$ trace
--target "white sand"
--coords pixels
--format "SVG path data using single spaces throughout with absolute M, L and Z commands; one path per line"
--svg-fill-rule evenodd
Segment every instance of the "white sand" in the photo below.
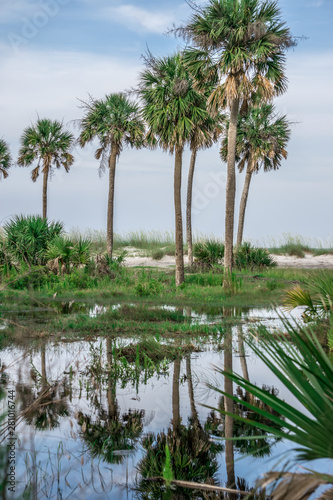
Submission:
M 301 258 L 284 255 L 272 255 L 273 259 L 277 262 L 278 267 L 288 267 L 308 269 L 333 269 L 333 255 L 326 255 L 314 256 L 311 254 L 306 254 L 305 258 Z M 155 260 L 149 257 L 142 257 L 137 255 L 131 256 L 125 258 L 125 266 L 132 267 L 140 266 L 144 267 L 146 266 L 152 267 L 167 268 L 175 266 L 175 257 L 171 256 L 165 256 L 160 260 Z M 187 265 L 187 256 L 184 256 L 185 265 Z

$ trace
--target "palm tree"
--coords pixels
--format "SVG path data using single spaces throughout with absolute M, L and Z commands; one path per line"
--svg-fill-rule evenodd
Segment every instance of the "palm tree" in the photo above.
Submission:
M 8 177 L 8 171 L 12 164 L 12 160 L 8 144 L 2 139 L 0 139 L 0 181 L 2 176 L 4 179 Z
M 185 143 L 191 140 L 195 124 L 202 123 L 208 116 L 205 104 L 205 97 L 195 89 L 193 79 L 185 68 L 182 54 L 177 54 L 173 56 L 157 59 L 150 55 L 146 61 L 147 69 L 141 73 L 139 91 L 143 104 L 143 115 L 149 125 L 148 140 L 152 146 L 159 145 L 162 149 L 175 155 L 174 178 L 175 233 L 176 239 L 176 286 L 181 285 L 184 281 L 183 240 L 183 230 L 181 204 L 181 190 L 182 160 Z
M 230 121 L 228 136 L 227 174 L 225 228 L 225 270 L 225 285 L 228 286 L 232 269 L 235 195 L 236 185 L 235 167 L 237 123 L 240 110 L 245 108 L 248 100 L 256 93 L 266 99 L 270 99 L 275 95 L 281 94 L 286 88 L 286 79 L 284 73 L 285 49 L 293 44 L 289 30 L 280 18 L 280 11 L 275 1 L 247 0 L 209 0 L 207 6 L 196 9 L 187 26 L 178 31 L 195 46 L 185 52 L 185 62 L 199 83 L 202 75 L 218 75 L 219 81 L 209 99 L 209 103 L 213 112 L 217 113 L 220 108 L 228 105 L 230 109 Z
M 82 148 L 96 138 L 99 142 L 99 147 L 95 153 L 95 158 L 101 161 L 101 170 L 102 172 L 108 164 L 109 172 L 109 188 L 107 222 L 107 253 L 112 259 L 113 243 L 114 194 L 115 182 L 116 163 L 119 156 L 125 146 L 129 146 L 139 148 L 143 146 L 145 134 L 145 126 L 139 112 L 139 107 L 122 93 L 107 94 L 103 100 L 96 100 L 92 98 L 87 102 L 83 102 L 83 107 L 85 111 L 85 116 L 80 122 L 81 132 L 79 138 L 79 143 Z
M 25 129 L 21 138 L 21 146 L 19 152 L 18 165 L 28 167 L 37 161 L 37 166 L 32 170 L 31 175 L 32 181 L 35 182 L 39 176 L 40 170 L 43 175 L 43 218 L 47 219 L 47 188 L 48 180 L 53 173 L 54 167 L 59 168 L 63 166 L 66 172 L 69 172 L 70 168 L 74 161 L 74 158 L 70 151 L 74 143 L 74 137 L 69 131 L 65 130 L 61 122 L 38 118 L 36 124 L 28 127 Z
M 224 116 L 220 114 L 216 117 L 208 115 L 204 121 L 196 124 L 192 132 L 190 141 L 191 157 L 188 177 L 187 192 L 186 215 L 186 237 L 188 252 L 188 265 L 193 266 L 193 251 L 192 228 L 192 196 L 194 172 L 198 150 L 211 147 L 217 140 L 222 131 L 222 123 Z
M 290 130 L 289 123 L 286 116 L 277 116 L 272 103 L 250 108 L 248 112 L 244 116 L 239 117 L 237 130 L 236 159 L 239 161 L 238 168 L 241 173 L 247 163 L 247 168 L 240 206 L 237 240 L 237 246 L 242 244 L 245 214 L 250 184 L 253 173 L 258 173 L 261 168 L 266 172 L 279 169 L 282 160 L 287 158 L 286 146 L 290 138 Z M 228 137 L 226 135 L 222 144 L 221 151 L 221 159 L 226 162 L 228 147 Z

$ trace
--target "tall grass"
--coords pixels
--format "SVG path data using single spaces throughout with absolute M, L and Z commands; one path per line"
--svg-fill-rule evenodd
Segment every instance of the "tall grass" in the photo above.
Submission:
M 304 258 L 306 253 L 311 253 L 314 255 L 333 254 L 333 241 L 330 239 L 325 240 L 318 238 L 306 238 L 300 235 L 294 235 L 290 233 L 283 233 L 281 237 L 276 238 L 270 237 L 268 243 L 263 244 L 271 253 L 278 254 L 284 254 Z
M 175 255 L 174 235 L 174 231 L 141 231 L 131 231 L 127 233 L 116 233 L 114 236 L 114 250 L 120 250 L 129 247 L 141 251 L 141 255 L 150 256 L 159 259 L 166 255 Z M 290 233 L 284 233 L 279 237 L 268 237 L 264 240 L 254 242 L 254 246 L 266 248 L 271 254 L 283 254 L 300 257 L 305 257 L 306 252 L 314 255 L 333 254 L 333 239 L 324 240 L 319 238 L 307 238 L 300 235 L 294 235 Z M 69 236 L 72 241 L 77 241 L 81 238 L 88 239 L 92 242 L 92 249 L 94 253 L 104 253 L 106 250 L 106 232 L 101 230 L 71 228 L 69 232 Z M 218 244 L 223 244 L 224 240 L 213 234 L 206 234 L 198 232 L 193 239 L 195 244 L 203 244 L 209 241 Z

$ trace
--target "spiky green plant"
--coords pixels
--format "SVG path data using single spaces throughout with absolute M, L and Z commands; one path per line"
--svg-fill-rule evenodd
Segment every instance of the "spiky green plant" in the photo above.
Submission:
M 305 307 L 304 315 L 311 317 L 323 317 L 331 315 L 333 311 L 333 277 L 328 273 L 323 271 L 314 277 L 309 276 L 305 281 L 306 289 L 299 285 L 294 286 L 291 290 L 287 292 L 284 301 L 285 310 L 292 310 L 300 305 Z
M 87 264 L 89 260 L 90 256 L 90 252 L 91 244 L 88 240 L 80 239 L 76 242 L 74 242 L 68 238 L 64 237 L 58 237 L 53 240 L 49 246 L 48 250 L 46 255 L 49 260 L 53 260 L 58 259 L 59 263 L 64 266 L 67 272 L 69 272 L 72 264 L 75 267 L 81 264 Z
M 5 245 L 6 250 L 18 261 L 24 262 L 29 265 L 44 265 L 46 262 L 46 252 L 49 244 L 63 232 L 63 224 L 59 222 L 50 221 L 40 216 L 31 215 L 27 216 L 22 215 L 18 215 L 13 217 L 10 221 L 6 223 L 4 227 Z
M 246 341 L 255 354 L 271 371 L 290 392 L 303 407 L 306 411 L 297 409 L 292 403 L 288 403 L 275 395 L 268 393 L 237 374 L 218 368 L 218 372 L 230 379 L 236 384 L 274 410 L 278 415 L 271 414 L 263 408 L 258 408 L 249 402 L 241 403 L 246 407 L 264 417 L 273 424 L 266 424 L 234 414 L 233 418 L 267 432 L 273 436 L 294 442 L 295 461 L 307 461 L 325 458 L 333 460 L 333 364 L 321 346 L 314 331 L 310 328 L 290 324 L 287 320 L 283 318 L 283 326 L 291 340 L 275 338 L 266 328 L 261 328 L 259 343 L 255 336 L 249 336 Z M 290 498 L 294 500 L 307 499 L 320 484 L 333 483 L 333 476 L 320 477 L 318 473 L 308 474 L 302 479 L 312 484 L 312 489 L 305 483 L 307 487 L 302 494 L 300 488 L 294 492 L 294 496 L 277 496 L 278 489 L 283 482 L 285 488 L 290 481 L 290 475 L 282 473 L 271 473 L 266 478 L 267 484 L 272 482 L 273 478 L 281 480 L 271 498 Z M 240 404 L 241 400 L 232 394 L 228 394 L 219 389 L 213 388 L 219 392 Z M 298 486 L 302 483 L 295 473 Z M 227 414 L 224 410 L 219 409 L 220 413 Z M 285 416 L 285 421 L 277 415 Z M 329 493 L 333 495 L 333 488 Z

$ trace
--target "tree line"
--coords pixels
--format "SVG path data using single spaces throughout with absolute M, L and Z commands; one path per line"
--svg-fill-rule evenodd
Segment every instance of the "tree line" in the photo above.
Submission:
M 282 18 L 276 1 L 246 0 L 210 0 L 202 7 L 190 2 L 193 11 L 188 24 L 174 29 L 174 34 L 186 41 L 186 47 L 174 55 L 156 58 L 148 51 L 144 59 L 144 67 L 140 74 L 135 100 L 125 92 L 110 94 L 101 99 L 90 97 L 88 101 L 82 101 L 83 118 L 78 120 L 80 131 L 77 141 L 81 148 L 94 141 L 98 141 L 95 157 L 109 172 L 109 188 L 107 218 L 107 253 L 112 258 L 113 246 L 113 219 L 116 163 L 126 145 L 137 149 L 144 147 L 161 148 L 174 156 L 174 193 L 176 256 L 176 286 L 184 282 L 183 225 L 181 206 L 181 190 L 183 153 L 186 146 L 192 151 L 188 179 L 186 217 L 186 239 L 188 247 L 189 265 L 193 265 L 191 204 L 194 172 L 198 151 L 210 147 L 217 141 L 221 142 L 220 156 L 227 166 L 225 229 L 224 287 L 230 286 L 233 263 L 234 219 L 236 184 L 236 163 L 240 172 L 246 170 L 245 182 L 241 200 L 237 239 L 237 245 L 242 244 L 245 213 L 250 184 L 254 173 L 278 169 L 287 154 L 286 148 L 290 135 L 290 124 L 286 116 L 277 115 L 272 99 L 286 91 L 285 58 L 286 49 L 296 44 Z M 36 123 L 26 128 L 22 134 L 17 164 L 24 167 L 34 166 L 30 176 L 35 183 L 41 173 L 43 177 L 43 217 L 47 218 L 47 192 L 48 180 L 54 168 L 63 167 L 67 173 L 74 162 L 72 151 L 77 139 L 61 122 L 38 118 Z M 0 177 L 6 178 L 13 162 L 7 142 L 0 139 Z

